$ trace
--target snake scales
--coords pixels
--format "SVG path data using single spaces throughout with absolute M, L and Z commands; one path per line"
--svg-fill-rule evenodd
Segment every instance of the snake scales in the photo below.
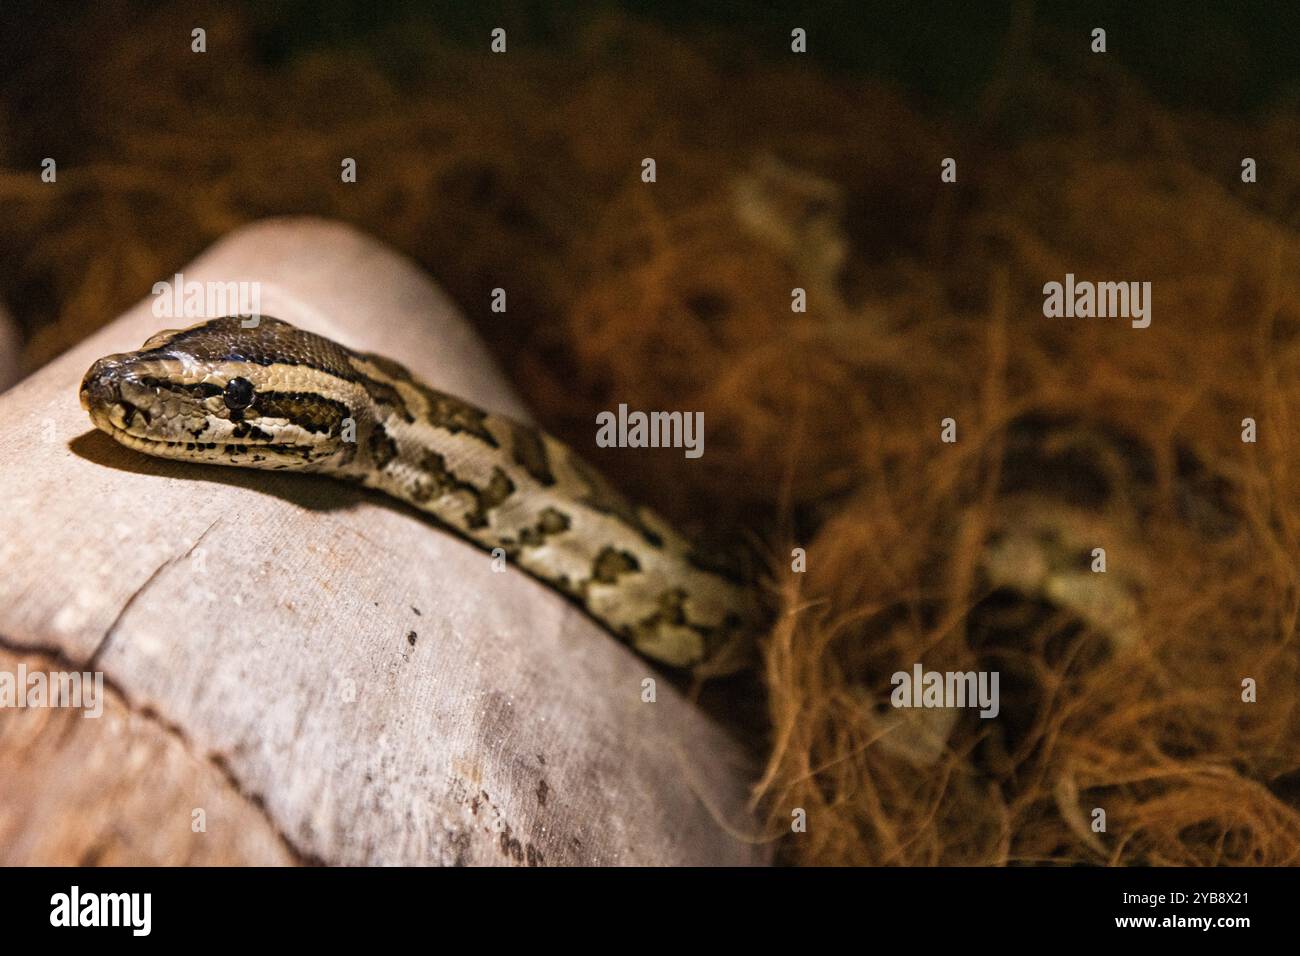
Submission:
M 79 395 L 94 424 L 126 447 L 160 457 L 241 467 L 322 473 L 375 488 L 416 507 L 474 543 L 509 560 L 578 603 L 600 623 L 648 657 L 674 666 L 695 666 L 731 659 L 752 633 L 756 595 L 744 578 L 705 558 L 652 511 L 631 505 L 598 473 L 556 438 L 427 386 L 392 359 L 356 351 L 277 319 L 244 320 L 232 316 L 154 335 L 138 351 L 99 358 L 84 377 Z

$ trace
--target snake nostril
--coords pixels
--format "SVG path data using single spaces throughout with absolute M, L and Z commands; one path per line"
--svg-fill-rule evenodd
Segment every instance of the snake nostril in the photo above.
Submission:
M 120 401 L 120 390 L 114 373 L 115 369 L 110 366 L 105 366 L 101 360 L 90 369 L 83 380 L 80 392 L 83 407 L 88 410 L 95 407 L 105 407 Z

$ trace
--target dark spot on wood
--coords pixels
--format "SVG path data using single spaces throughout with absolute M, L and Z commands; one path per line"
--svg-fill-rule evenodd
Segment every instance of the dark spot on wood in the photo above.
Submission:
M 469 854 L 473 843 L 472 833 L 467 829 L 447 829 L 445 832 L 453 852 L 452 867 L 464 867 L 469 865 Z
M 406 636 L 407 643 L 412 647 L 416 645 L 418 634 L 412 630 Z
M 502 853 L 516 862 L 523 862 L 524 858 L 523 847 L 520 841 L 512 836 L 510 827 L 507 825 L 500 834 L 500 848 Z

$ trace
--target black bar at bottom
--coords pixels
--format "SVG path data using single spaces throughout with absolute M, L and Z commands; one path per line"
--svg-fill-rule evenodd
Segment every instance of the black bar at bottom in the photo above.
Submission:
M 734 944 L 746 939 L 770 945 L 786 933 L 803 943 L 847 933 L 865 947 L 887 940 L 931 944 L 947 940 L 979 943 L 1020 937 L 1046 942 L 1090 938 L 1183 938 L 1194 933 L 1226 944 L 1258 929 L 1285 930 L 1295 919 L 1295 872 L 1281 869 L 1095 869 L 1091 868 L 758 870 L 427 869 L 14 869 L 0 871 L 0 926 L 8 943 L 27 938 L 169 942 L 341 944 L 350 939 L 374 945 L 411 931 L 435 947 L 469 932 L 497 942 L 518 934 L 551 943 L 715 938 Z

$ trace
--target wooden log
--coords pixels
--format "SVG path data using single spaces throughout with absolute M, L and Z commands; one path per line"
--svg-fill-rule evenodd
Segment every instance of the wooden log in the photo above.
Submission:
M 200 321 L 157 319 L 149 299 L 1 396 L 0 674 L 39 670 L 104 674 L 103 715 L 89 718 L 70 710 L 0 708 L 0 864 L 122 863 L 537 864 L 752 864 L 766 861 L 766 848 L 739 837 L 754 827 L 746 809 L 748 766 L 733 741 L 671 687 L 654 666 L 630 652 L 565 600 L 513 568 L 494 574 L 490 557 L 380 495 L 314 476 L 210 468 L 138 456 L 93 430 L 77 399 L 79 379 L 96 356 L 136 348 L 153 332 Z M 528 414 L 448 299 L 411 263 L 349 228 L 315 219 L 260 222 L 235 232 L 182 271 L 186 282 L 259 281 L 263 312 L 403 361 L 435 386 L 524 419 Z M 646 679 L 657 680 L 655 703 L 642 702 Z

